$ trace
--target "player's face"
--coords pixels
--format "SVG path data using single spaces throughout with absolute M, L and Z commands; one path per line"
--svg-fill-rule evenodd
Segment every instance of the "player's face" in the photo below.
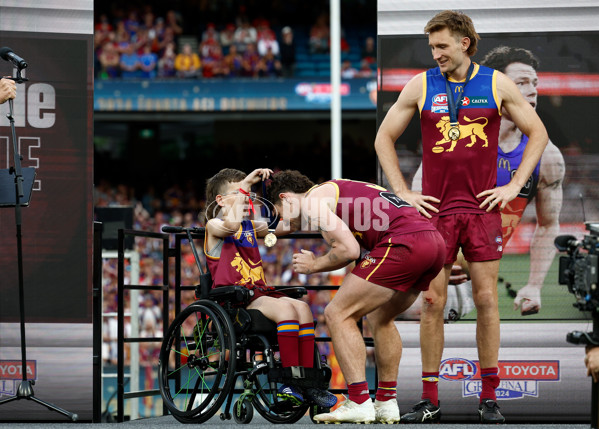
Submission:
M 515 83 L 526 100 L 536 109 L 538 92 L 537 90 L 538 82 L 538 75 L 532 66 L 517 62 L 518 63 L 513 63 L 507 66 L 504 73 Z
M 452 35 L 452 34 L 448 28 L 443 28 L 445 29 L 429 33 L 429 45 L 433 58 L 437 63 L 441 71 L 450 75 L 463 64 L 467 57 L 463 46 L 459 39 Z
M 283 223 L 285 230 L 292 232 L 301 230 L 301 220 L 300 205 L 298 200 L 292 198 L 281 199 L 275 206 L 276 209 Z

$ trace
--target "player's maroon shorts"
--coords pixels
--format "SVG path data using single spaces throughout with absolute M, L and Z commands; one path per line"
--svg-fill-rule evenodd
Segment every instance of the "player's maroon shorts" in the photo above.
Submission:
M 406 291 L 411 288 L 419 290 L 427 290 L 430 282 L 435 278 L 442 268 L 445 258 L 445 244 L 440 234 L 436 231 L 422 231 L 391 236 L 388 241 L 380 243 L 364 256 L 352 271 L 353 274 L 375 284 L 400 291 Z
M 460 247 L 465 259 L 470 262 L 481 262 L 495 260 L 502 258 L 503 246 L 501 216 L 498 210 L 490 213 L 464 213 L 435 216 L 430 220 L 444 238 L 446 245 L 446 257 L 445 264 L 452 264 L 456 259 Z

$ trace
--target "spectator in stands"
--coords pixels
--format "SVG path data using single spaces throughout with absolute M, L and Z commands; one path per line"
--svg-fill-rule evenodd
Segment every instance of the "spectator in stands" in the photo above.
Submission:
M 210 39 L 217 41 L 219 40 L 219 33 L 216 29 L 216 27 L 214 23 L 211 22 L 207 24 L 206 29 L 202 32 L 201 42 L 204 42 Z
M 237 45 L 234 44 L 229 47 L 229 53 L 224 57 L 225 74 L 231 77 L 241 76 L 243 65 L 243 60 L 242 56 L 238 53 L 237 49 Z
M 140 60 L 138 55 L 133 44 L 129 44 L 121 55 L 120 60 L 121 77 L 126 78 L 133 78 L 141 76 L 139 72 L 140 66 Z
M 163 78 L 168 77 L 173 77 L 176 75 L 175 62 L 176 59 L 175 46 L 174 42 L 169 42 L 165 49 L 163 54 L 160 58 L 158 62 L 158 76 Z
M 282 66 L 280 60 L 276 58 L 270 48 L 268 48 L 266 54 L 260 58 L 257 68 L 259 77 L 276 77 L 281 76 L 282 72 Z
M 366 78 L 374 76 L 374 71 L 371 67 L 370 62 L 366 59 L 362 59 L 360 63 L 360 67 L 357 72 L 355 77 Z
M 231 23 L 228 23 L 223 31 L 220 32 L 220 42 L 224 55 L 228 54 L 229 48 L 234 42 L 235 29 L 235 25 Z
M 188 78 L 192 78 L 197 77 L 200 71 L 201 66 L 201 62 L 199 57 L 196 53 L 192 51 L 192 47 L 190 43 L 185 43 L 181 53 L 177 54 L 175 61 L 175 68 L 177 72 L 177 77 Z
M 245 18 L 241 20 L 241 24 L 236 30 L 234 36 L 234 40 L 237 47 L 238 52 L 244 53 L 248 45 L 254 45 L 257 41 L 257 33 L 255 28 L 251 26 L 250 21 Z
M 202 76 L 206 78 L 219 77 L 227 75 L 226 68 L 224 64 L 224 58 L 221 47 L 218 44 L 209 50 L 207 56 L 202 56 L 201 60 L 202 66 Z
M 173 33 L 176 37 L 180 36 L 183 32 L 182 18 L 180 14 L 174 10 L 169 10 L 166 15 L 165 23 L 167 27 L 172 29 Z
M 328 23 L 328 17 L 326 13 L 322 13 L 318 17 L 313 25 L 310 30 L 309 39 L 309 45 L 311 53 L 327 53 L 329 50 L 329 41 L 330 33 Z
M 100 77 L 105 78 L 115 78 L 120 76 L 120 55 L 115 46 L 113 42 L 107 42 L 102 46 L 100 50 L 99 61 L 101 68 Z
M 364 45 L 361 51 L 361 60 L 367 60 L 369 64 L 375 64 L 377 55 L 376 50 L 375 41 L 374 37 L 366 37 Z
M 176 40 L 174 32 L 171 27 L 165 27 L 162 36 L 158 38 L 158 42 L 156 47 L 159 55 L 163 54 L 167 46 L 171 43 L 176 46 Z
M 130 37 L 133 37 L 137 32 L 139 30 L 140 24 L 137 13 L 137 10 L 134 9 L 130 10 L 130 11 L 127 19 L 123 21 L 124 27 Z
M 351 79 L 357 76 L 358 70 L 352 66 L 352 65 L 351 61 L 347 60 L 342 61 L 341 70 L 341 77 L 344 79 Z
M 254 44 L 250 43 L 251 44 L 246 45 L 246 49 L 243 54 L 242 71 L 242 76 L 253 77 L 257 75 L 258 71 L 258 65 L 260 61 L 260 58 L 257 52 Z
M 288 25 L 282 29 L 282 42 L 280 45 L 280 60 L 282 68 L 282 75 L 285 77 L 292 77 L 294 74 L 295 65 L 296 61 L 296 50 L 294 41 L 293 37 L 293 33 L 292 29 Z
M 116 41 L 116 46 L 119 53 L 124 53 L 128 48 L 131 43 L 131 39 L 130 34 L 126 31 L 125 26 L 123 21 L 119 21 L 117 24 L 115 33 L 116 33 L 115 39 Z
M 201 41 L 199 48 L 199 52 L 200 58 L 208 57 L 212 55 L 213 51 L 220 49 L 220 44 L 218 38 L 217 38 L 209 34 L 206 38 Z
M 277 57 L 280 55 L 280 49 L 279 44 L 277 40 L 273 31 L 268 29 L 261 32 L 261 36 L 258 41 L 257 46 L 258 54 L 263 57 L 267 54 L 268 50 L 270 50 L 271 54 Z
M 146 78 L 152 78 L 156 77 L 157 73 L 158 62 L 158 58 L 156 54 L 152 52 L 151 47 L 151 43 L 149 42 L 144 45 L 143 54 L 139 58 L 141 74 L 141 77 Z

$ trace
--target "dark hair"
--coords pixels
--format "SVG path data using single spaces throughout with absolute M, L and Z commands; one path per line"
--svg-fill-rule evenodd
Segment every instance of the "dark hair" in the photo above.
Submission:
M 449 29 L 453 36 L 458 37 L 456 36 L 468 37 L 470 40 L 470 45 L 467 51 L 468 56 L 473 56 L 477 50 L 477 44 L 480 37 L 475 30 L 474 25 L 470 17 L 460 11 L 445 10 L 434 16 L 426 25 L 424 29 L 425 34 L 429 34 L 433 32 L 439 31 L 445 28 Z
M 518 62 L 531 66 L 533 69 L 538 70 L 539 64 L 538 58 L 529 50 L 522 48 L 503 46 L 498 46 L 487 53 L 481 62 L 481 64 L 504 73 L 508 65 Z
M 271 204 L 277 204 L 280 200 L 279 193 L 290 192 L 301 194 L 306 192 L 315 185 L 307 176 L 306 176 L 295 170 L 286 170 L 275 173 L 272 177 L 272 179 L 267 191 L 268 195 L 268 199 Z
M 207 221 L 217 216 L 220 210 L 220 206 L 216 202 L 216 196 L 223 193 L 225 189 L 223 188 L 229 183 L 242 181 L 247 176 L 246 173 L 235 169 L 227 168 L 221 170 L 212 177 L 207 180 L 205 193 L 206 195 L 206 209 L 205 216 Z

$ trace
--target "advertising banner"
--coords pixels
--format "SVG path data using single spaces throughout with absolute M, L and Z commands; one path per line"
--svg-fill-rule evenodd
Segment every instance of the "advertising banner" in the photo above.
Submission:
M 13 103 L 17 151 L 22 155 L 22 168 L 33 167 L 36 173 L 29 207 L 22 207 L 22 259 L 27 348 L 27 378 L 35 381 L 34 396 L 79 415 L 79 420 L 91 420 L 92 406 L 92 254 L 93 154 L 92 61 L 93 1 L 78 2 L 76 10 L 67 2 L 56 0 L 42 2 L 34 7 L 0 5 L 0 45 L 9 47 L 29 64 L 21 73 L 27 81 L 17 85 L 17 96 Z M 22 377 L 18 264 L 15 207 L 2 207 L 0 211 L 0 336 L 0 400 L 14 395 Z M 0 407 L 0 420 L 67 419 L 32 401 L 12 401 Z M 7 117 L 9 102 L 0 105 L 0 168 L 7 169 L 14 166 L 12 131 Z M 0 76 L 15 76 L 16 71 L 10 62 L 0 61 Z

